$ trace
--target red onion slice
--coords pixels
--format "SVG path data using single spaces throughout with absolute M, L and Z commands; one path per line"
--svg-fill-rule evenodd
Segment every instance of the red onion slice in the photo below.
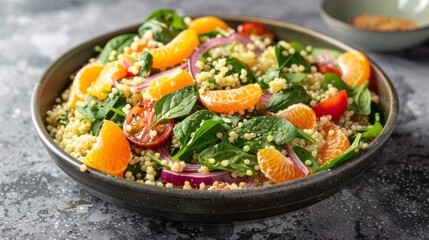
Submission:
M 231 34 L 230 36 L 221 38 L 212 38 L 207 40 L 197 47 L 197 48 L 191 55 L 188 62 L 189 67 L 189 71 L 192 77 L 195 79 L 196 74 L 200 72 L 200 71 L 195 65 L 198 60 L 204 53 L 213 48 L 219 47 L 222 46 L 226 46 L 236 42 L 243 44 L 243 45 L 252 44 L 255 46 L 254 51 L 258 56 L 261 54 L 261 50 L 248 38 L 238 34 Z
M 285 148 L 291 160 L 305 176 L 307 176 L 309 172 L 308 168 L 304 165 L 295 153 L 292 148 L 288 145 L 287 144 Z
M 155 148 L 154 147 L 153 151 L 160 153 L 160 160 L 167 160 L 168 162 L 172 162 L 172 158 L 166 146 L 163 146 Z M 198 164 L 190 164 L 186 163 L 186 164 L 182 171 L 184 173 L 198 173 L 200 168 L 204 165 Z
M 202 182 L 206 185 L 212 185 L 216 181 L 230 183 L 238 183 L 244 181 L 247 177 L 241 177 L 233 178 L 230 172 L 224 171 L 205 173 L 185 173 L 183 172 L 179 173 L 164 169 L 163 168 L 160 178 L 162 181 L 170 183 L 176 186 L 183 186 L 187 180 L 193 188 L 198 188 Z

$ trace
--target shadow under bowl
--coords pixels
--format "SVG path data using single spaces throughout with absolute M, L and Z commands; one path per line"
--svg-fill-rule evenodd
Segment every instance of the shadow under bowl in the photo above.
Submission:
M 171 189 L 148 185 L 114 177 L 99 171 L 91 169 L 85 172 L 80 171 L 81 162 L 72 157 L 59 147 L 49 135 L 46 129 L 46 112 L 51 109 L 57 97 L 64 91 L 69 82 L 69 76 L 87 62 L 90 57 L 94 57 L 93 49 L 94 45 L 103 45 L 112 37 L 119 34 L 135 32 L 138 26 L 136 25 L 103 35 L 80 45 L 70 50 L 55 61 L 45 72 L 40 81 L 36 84 L 31 101 L 32 118 L 36 131 L 53 160 L 60 168 L 90 193 L 106 201 L 145 215 L 173 220 L 210 223 L 222 223 L 266 217 L 301 208 L 319 201 L 337 192 L 361 173 L 375 160 L 382 150 L 394 128 L 398 112 L 398 102 L 397 95 L 391 83 L 383 72 L 376 65 L 371 64 L 373 74 L 372 78 L 374 90 L 378 91 L 383 112 L 385 127 L 381 135 L 372 142 L 369 147 L 341 166 L 290 182 L 252 189 L 247 189 L 231 191 L 215 191 Z M 227 22 L 230 26 L 234 27 L 246 21 L 260 22 L 265 25 L 280 39 L 301 41 L 303 44 L 345 51 L 353 49 L 344 43 L 322 34 L 302 27 L 286 23 L 262 18 L 230 16 L 218 16 Z
M 429 1 L 409 0 L 385 0 L 381 1 L 367 0 L 324 0 L 320 9 L 322 17 L 328 26 L 340 37 L 367 50 L 383 52 L 390 52 L 402 50 L 415 46 L 429 39 Z M 410 31 L 382 32 L 362 30 L 354 27 L 350 24 L 352 17 L 363 13 L 377 15 L 406 18 L 415 22 L 420 28 Z

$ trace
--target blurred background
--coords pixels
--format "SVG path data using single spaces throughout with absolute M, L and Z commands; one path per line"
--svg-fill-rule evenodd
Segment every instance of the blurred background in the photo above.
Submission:
M 131 239 L 135 238 L 176 239 L 186 238 L 251 239 L 409 239 L 420 239 L 429 238 L 429 175 L 428 171 L 429 141 L 429 101 L 427 97 L 429 90 L 429 41 L 408 50 L 392 53 L 364 52 L 386 72 L 395 86 L 400 97 L 401 109 L 397 127 L 380 158 L 358 180 L 328 199 L 303 209 L 266 219 L 226 225 L 204 225 L 180 223 L 148 218 L 120 208 L 93 197 L 83 190 L 51 161 L 33 129 L 30 117 L 30 99 L 33 88 L 48 65 L 63 53 L 82 42 L 107 32 L 142 22 L 153 10 L 161 8 L 174 8 L 182 15 L 242 15 L 262 17 L 285 21 L 313 29 L 341 39 L 343 37 L 334 34 L 322 20 L 319 12 L 321 1 L 307 0 L 296 1 L 290 0 L 218 0 L 214 1 L 194 0 L 149 0 L 145 1 L 129 0 L 98 0 L 94 1 L 78 0 L 0 0 L 0 154 L 0 238 L 49 239 Z

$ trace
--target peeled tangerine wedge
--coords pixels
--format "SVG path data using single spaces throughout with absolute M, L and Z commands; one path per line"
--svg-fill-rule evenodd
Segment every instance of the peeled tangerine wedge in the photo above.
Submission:
M 205 16 L 207 17 L 202 17 L 194 19 L 191 23 L 190 22 L 189 28 L 196 31 L 198 35 L 206 33 L 212 32 L 218 28 L 225 30 L 227 30 L 228 26 L 225 22 L 218 18 L 213 16 Z
M 160 78 L 156 80 L 150 84 L 147 90 L 150 95 L 155 99 L 158 100 L 164 96 L 168 94 L 176 91 L 187 86 L 194 85 L 194 81 L 188 71 L 177 68 L 177 70 L 171 75 L 164 77 Z
M 193 30 L 189 29 L 183 31 L 176 36 L 171 42 L 164 46 L 154 49 L 150 50 L 150 53 L 153 57 L 153 61 L 152 68 L 159 69 L 168 67 L 172 67 L 180 63 L 191 55 L 195 48 L 199 45 L 198 34 Z
M 359 86 L 363 84 L 367 80 L 369 80 L 370 76 L 370 64 L 366 56 L 362 52 L 356 51 L 349 51 L 339 56 L 338 63 L 341 69 L 342 73 L 341 77 L 348 85 L 353 86 Z
M 236 112 L 240 111 L 245 110 L 255 105 L 259 100 L 262 94 L 262 90 L 258 84 L 248 84 L 237 89 L 225 90 L 214 90 L 206 91 L 200 95 L 200 99 L 203 105 L 208 109 L 214 112 L 219 113 L 223 113 Z
M 275 114 L 276 116 L 281 117 L 287 120 L 293 124 L 295 126 L 300 128 L 301 129 L 310 129 L 315 127 L 316 123 L 316 115 L 312 108 L 304 104 L 300 103 L 296 104 L 294 104 L 283 110 Z
M 324 139 L 325 143 L 321 149 L 319 153 L 319 158 L 324 164 L 335 158 L 339 156 L 343 153 L 350 147 L 350 143 L 346 135 L 340 128 L 333 124 L 329 124 L 322 129 L 325 133 Z
M 73 81 L 70 91 L 69 99 L 67 103 L 68 107 L 75 108 L 77 101 L 81 101 L 85 99 L 87 95 L 87 89 L 92 83 L 96 81 L 104 67 L 103 65 L 97 64 L 89 64 L 80 69 Z
M 90 167 L 101 171 L 114 176 L 122 177 L 125 170 L 131 157 L 131 150 L 128 142 L 121 128 L 111 121 L 105 120 L 101 129 L 100 134 L 95 145 L 92 150 L 88 153 L 84 160 L 84 164 Z
M 100 73 L 96 81 L 92 82 L 88 90 L 88 94 L 92 96 L 96 97 L 100 100 L 104 100 L 108 97 L 108 93 L 112 90 L 113 82 L 115 80 L 119 80 L 127 76 L 127 71 L 121 63 L 117 62 L 111 62 L 104 66 L 103 70 Z
M 257 156 L 258 160 L 258 164 L 262 173 L 273 183 L 278 183 L 285 182 L 304 177 L 305 175 L 292 161 L 291 159 L 283 155 L 281 152 L 274 148 L 265 148 L 258 151 Z

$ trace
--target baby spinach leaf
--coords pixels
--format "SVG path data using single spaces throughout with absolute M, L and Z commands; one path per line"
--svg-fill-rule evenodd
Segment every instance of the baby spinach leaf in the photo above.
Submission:
M 257 117 L 244 121 L 242 125 L 234 127 L 231 131 L 235 131 L 239 137 L 234 144 L 236 147 L 242 147 L 248 145 L 251 153 L 257 153 L 258 150 L 267 146 L 273 146 L 282 151 L 284 145 L 287 144 L 295 138 L 301 138 L 313 143 L 316 141 L 307 135 L 301 130 L 285 119 L 274 116 L 257 116 Z M 253 134 L 255 137 L 245 137 Z M 268 139 L 268 136 L 273 139 Z
M 291 67 L 293 63 L 294 64 L 298 65 L 303 65 L 305 68 L 305 72 L 310 72 L 311 66 L 311 64 L 305 59 L 301 56 L 299 52 L 295 51 L 295 53 L 291 54 L 289 52 L 287 56 L 283 55 L 283 51 L 287 51 L 284 47 L 279 44 L 275 44 L 275 52 L 278 64 L 280 71 L 284 67 Z
M 228 35 L 223 31 L 220 31 L 217 29 L 211 32 L 200 34 L 198 37 L 200 42 L 203 42 L 207 40 L 208 39 L 218 37 L 216 36 L 220 35 L 224 37 Z
M 130 46 L 133 41 L 133 40 L 136 35 L 134 34 L 122 34 L 124 35 L 120 35 L 113 38 L 108 41 L 103 49 L 100 54 L 99 57 L 102 64 L 107 64 L 109 61 L 110 54 L 112 51 L 116 51 L 118 55 L 119 54 L 123 53 L 125 47 Z
M 139 76 L 144 78 L 145 77 L 148 75 L 149 75 L 151 67 L 152 67 L 152 61 L 153 57 L 152 56 L 148 51 L 144 51 L 141 56 L 139 60 L 140 61 L 144 63 L 144 64 L 141 68 L 140 66 Z
M 320 171 L 335 167 L 347 160 L 355 156 L 355 151 L 358 147 L 362 137 L 362 134 L 360 133 L 359 132 L 356 136 L 356 137 L 352 144 L 344 153 L 339 156 L 320 166 L 314 171 L 316 172 L 320 172 Z
M 302 86 L 298 85 L 294 85 L 280 92 L 272 95 L 267 105 L 266 109 L 271 111 L 273 112 L 277 112 L 287 108 L 289 106 L 298 103 L 305 103 L 309 101 L 310 97 Z
M 383 128 L 382 124 L 380 122 L 380 115 L 379 113 L 375 113 L 375 122 L 371 128 L 367 130 L 362 134 L 363 138 L 368 139 L 366 140 L 371 140 L 375 138 L 382 132 Z
M 273 81 L 276 78 L 281 78 L 285 79 L 287 83 L 298 83 L 304 79 L 308 74 L 306 73 L 284 73 L 283 71 L 279 70 L 270 70 L 261 80 L 260 78 L 259 83 L 262 89 L 268 89 L 269 87 L 269 82 Z
M 162 9 L 155 11 L 148 16 L 146 20 L 147 21 L 153 20 L 153 19 L 166 24 L 169 28 L 171 33 L 175 36 L 181 31 L 187 28 L 187 26 L 182 17 L 179 16 L 175 10 L 169 9 Z
M 355 89 L 352 96 L 353 100 L 353 104 L 352 106 L 355 112 L 360 115 L 369 115 L 371 112 L 371 96 L 370 92 L 368 88 L 368 81 L 365 81 L 360 87 L 356 88 Z
M 201 125 L 203 122 L 210 119 L 215 120 L 222 120 L 219 116 L 212 112 L 208 110 L 200 110 L 190 115 L 180 122 L 175 125 L 173 129 L 173 133 L 174 135 L 182 145 L 186 145 L 191 137 L 190 138 L 191 133 L 196 131 Z
M 312 164 L 309 167 L 314 170 L 318 167 L 317 162 L 312 155 L 307 149 L 302 147 L 297 146 L 293 148 L 293 150 L 300 160 L 300 161 L 304 163 L 305 166 L 307 166 L 305 163 L 306 160 L 310 160 Z
M 252 83 L 256 82 L 256 79 L 252 72 L 247 65 L 238 59 L 233 57 L 227 56 L 226 59 L 226 64 L 227 66 L 230 65 L 232 66 L 232 69 L 227 72 L 226 75 L 227 76 L 237 73 L 239 77 L 241 74 L 242 69 L 244 69 L 247 73 L 246 78 L 247 76 L 247 81 L 245 82 L 241 79 L 240 80 L 241 83 Z
M 197 100 L 197 92 L 195 86 L 189 86 L 176 91 L 171 93 L 164 96 L 156 102 L 154 107 L 155 113 L 155 121 L 151 126 L 156 125 L 160 121 L 172 119 L 180 117 L 185 116 L 190 113 L 193 107 Z
M 194 150 L 201 150 L 206 147 L 214 144 L 221 140 L 216 137 L 217 132 L 225 130 L 224 129 L 221 124 L 224 121 L 221 119 L 213 120 L 215 119 L 210 119 L 203 122 L 199 128 L 195 131 L 193 135 L 186 144 L 181 146 L 180 150 L 171 158 L 174 160 L 176 160 L 186 153 L 192 152 Z
M 147 21 L 140 26 L 138 30 L 139 35 L 142 36 L 148 31 L 151 31 L 153 34 L 153 38 L 157 41 L 162 43 L 165 44 L 169 43 L 174 37 L 170 32 L 167 25 L 154 19 Z
M 204 165 L 208 167 L 210 171 L 215 170 L 224 170 L 237 173 L 241 175 L 247 175 L 248 170 L 252 171 L 252 175 L 256 175 L 260 172 L 256 170 L 255 171 L 254 166 L 258 165 L 258 161 L 256 155 L 245 152 L 241 149 L 234 146 L 230 144 L 224 143 L 220 143 L 216 145 L 208 148 L 201 152 L 198 157 L 199 162 Z M 225 166 L 221 164 L 224 160 L 228 161 L 228 165 Z M 249 160 L 249 164 L 245 164 L 245 160 Z M 214 164 L 209 161 L 214 161 Z
M 112 121 L 122 128 L 123 123 L 125 119 L 125 113 L 123 113 L 121 109 L 127 104 L 126 99 L 122 96 L 122 92 L 118 91 L 117 93 L 101 101 L 96 98 L 91 96 L 87 97 L 85 108 L 80 106 L 76 108 L 80 113 L 83 117 L 82 120 L 94 120 L 91 126 L 91 131 L 94 136 L 98 136 L 100 130 L 104 119 Z
M 304 50 L 304 48 L 303 44 L 297 41 L 292 41 L 288 43 L 292 46 L 290 47 L 293 47 L 298 53 L 303 50 Z

